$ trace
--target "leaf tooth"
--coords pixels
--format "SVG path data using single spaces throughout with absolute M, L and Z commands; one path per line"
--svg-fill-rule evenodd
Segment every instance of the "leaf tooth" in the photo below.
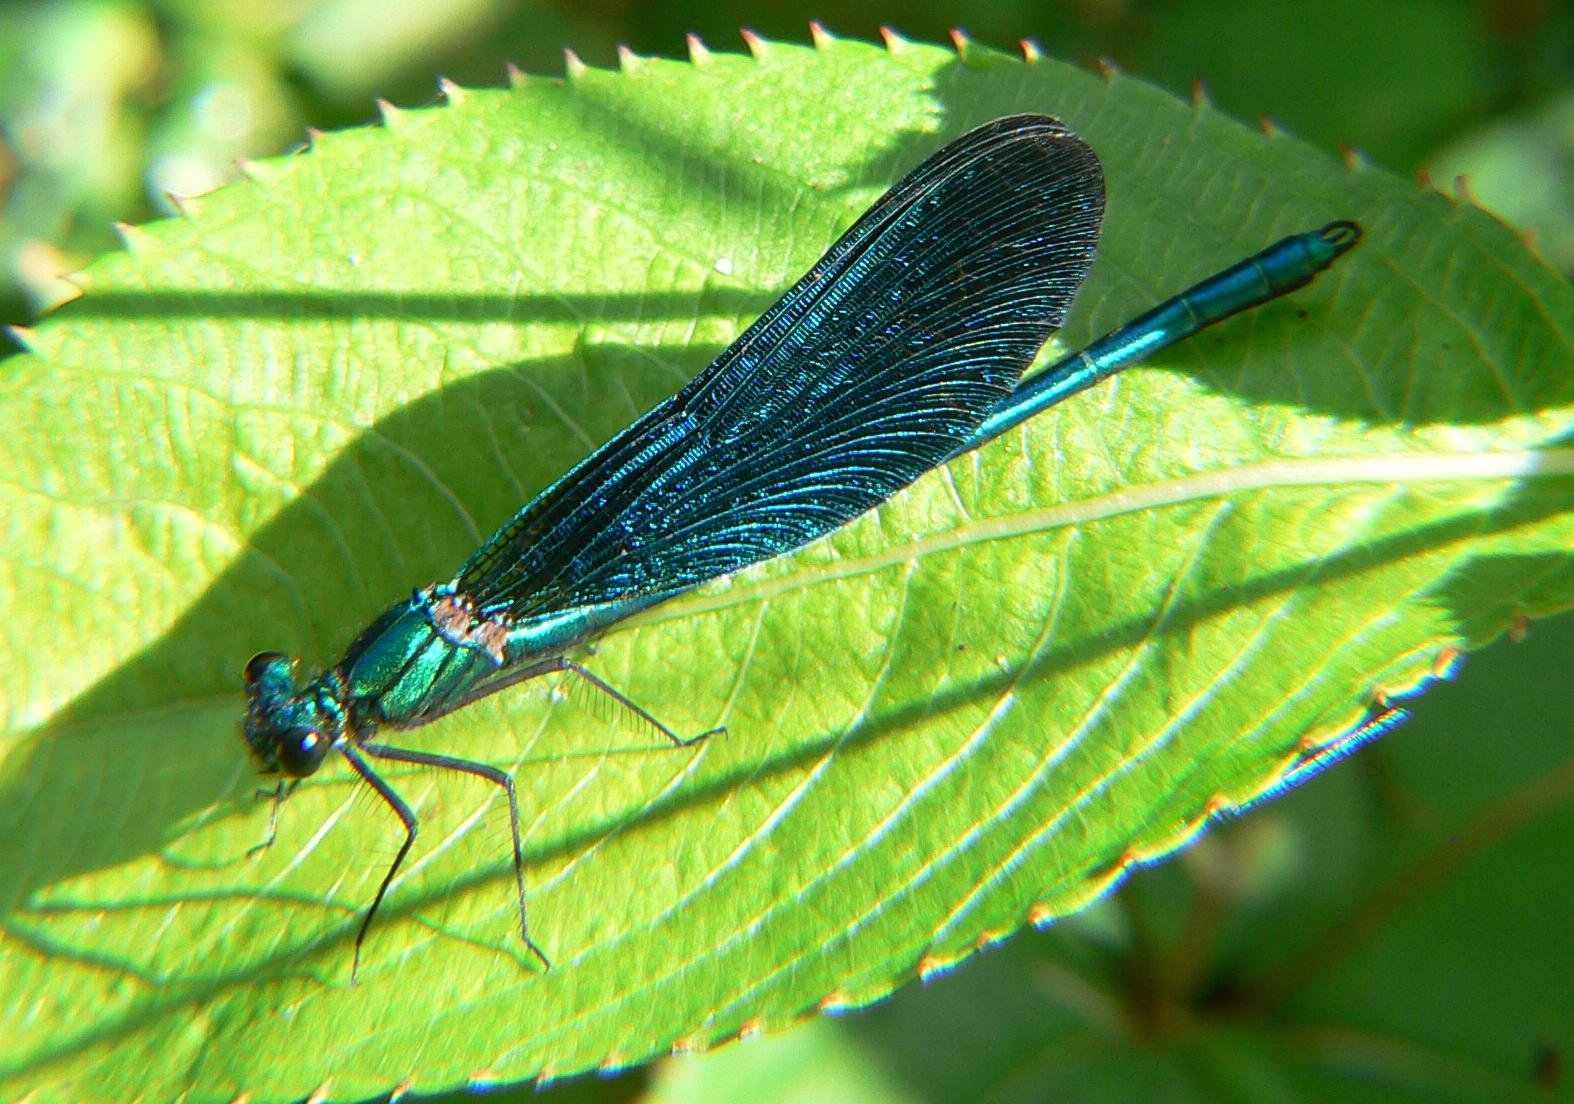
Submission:
M 994 946 L 1007 939 L 1012 933 L 1012 929 L 1006 928 L 994 928 L 981 931 L 972 944 L 975 949 L 984 949 Z
M 1476 207 L 1480 206 L 1472 185 L 1467 174 L 1462 173 L 1455 176 L 1453 183 L 1454 189 L 1454 195 L 1458 203 Z
M 48 298 L 40 303 L 41 310 L 52 312 L 85 296 L 86 292 L 71 278 L 72 274 L 64 274 L 51 281 L 45 290 Z
M 1284 130 L 1276 120 L 1264 113 L 1260 113 L 1257 117 L 1258 124 L 1265 137 L 1271 140 L 1277 139 L 1284 136 Z
M 1209 89 L 1205 81 L 1200 78 L 1195 78 L 1192 83 L 1191 90 L 1191 96 L 1193 107 L 1200 112 L 1214 107 Z
M 14 259 L 16 271 L 22 283 L 31 291 L 36 306 L 42 314 L 50 312 L 83 296 L 85 276 L 65 270 L 69 262 L 61 250 L 49 243 L 37 239 L 25 243 L 16 249 Z
M 391 1090 L 388 1097 L 388 1104 L 396 1104 L 414 1090 L 414 1077 L 407 1077 Z
M 740 1025 L 736 1037 L 741 1040 L 758 1037 L 765 1033 L 768 1026 L 764 1016 L 755 1016 L 745 1021 Z
M 817 1003 L 817 1008 L 820 1012 L 833 1014 L 852 1010 L 858 1006 L 849 993 L 841 989 L 837 989 L 823 996 Z
M 1107 55 L 1101 55 L 1094 63 L 1095 72 L 1107 82 L 1112 82 L 1121 75 L 1121 71 L 1113 59 Z
M 1041 45 L 1035 40 L 1031 38 L 1021 38 L 1018 43 L 1024 62 L 1034 65 L 1043 59 L 1043 51 Z
M 975 47 L 974 42 L 964 29 L 957 27 L 952 27 L 949 32 L 949 36 L 958 57 L 962 60 L 967 60 L 969 54 Z
M 149 247 L 152 239 L 145 229 L 127 222 L 117 221 L 112 224 L 115 231 L 119 237 L 123 246 L 128 253 L 137 254 L 142 252 Z
M 306 1099 L 305 1104 L 326 1104 L 331 1098 L 331 1078 L 323 1081 Z
M 564 48 L 565 77 L 571 83 L 576 83 L 586 75 L 588 68 L 573 48 Z
M 617 48 L 618 63 L 620 71 L 626 74 L 633 74 L 638 72 L 642 67 L 644 60 L 625 44 L 619 44 Z
M 1370 166 L 1370 161 L 1363 152 L 1347 144 L 1341 144 L 1340 149 L 1341 158 L 1347 170 L 1353 173 L 1366 171 Z
M 194 219 L 197 211 L 197 196 L 185 195 L 165 189 L 162 193 L 162 197 L 166 203 L 177 216 L 186 219 Z
M 1434 659 L 1430 677 L 1438 681 L 1452 681 L 1458 673 L 1463 664 L 1464 654 L 1460 648 L 1454 645 L 1444 645 Z
M 461 87 L 448 78 L 441 76 L 438 80 L 438 87 L 441 94 L 446 100 L 450 106 L 459 106 L 466 100 L 466 93 Z
M 767 41 L 750 29 L 745 27 L 740 29 L 740 35 L 743 39 L 747 48 L 756 62 L 764 62 L 767 58 L 770 51 Z
M 943 954 L 930 949 L 921 958 L 917 968 L 919 977 L 925 981 L 944 973 L 953 967 L 967 955 L 963 954 Z
M 690 62 L 697 67 L 703 67 L 712 60 L 713 55 L 698 34 L 690 32 L 686 36 L 686 43 Z
M 466 1077 L 467 1087 L 473 1089 L 485 1089 L 503 1085 L 507 1079 L 504 1074 L 495 1068 L 490 1066 L 469 1073 Z M 560 1076 L 559 1067 L 549 1062 L 544 1061 L 536 1075 L 537 1083 L 543 1087 Z
M 25 352 L 36 355 L 38 351 L 38 333 L 35 329 L 17 324 L 11 324 L 4 327 L 11 337 Z
M 507 82 L 510 88 L 518 89 L 527 83 L 527 75 L 513 60 L 505 61 L 505 73 Z
M 382 98 L 376 98 L 375 105 L 384 128 L 391 130 L 396 130 L 404 120 L 404 112 L 389 100 Z
M 1507 630 L 1507 636 L 1511 643 L 1517 644 L 1521 643 L 1528 637 L 1531 621 L 1527 615 L 1521 613 L 1515 615 Z
M 696 1033 L 683 1036 L 674 1039 L 671 1045 L 671 1052 L 675 1055 L 701 1054 L 707 1049 L 705 1037 Z
M 909 48 L 911 44 L 910 40 L 889 24 L 882 24 L 879 31 L 887 51 L 894 56 L 899 56 Z
M 1419 188 L 1425 191 L 1434 191 L 1438 190 L 1428 169 L 1424 165 L 1417 170 L 1416 177 L 1416 182 Z
M 1536 226 L 1525 226 L 1518 229 L 1518 236 L 1523 246 L 1533 255 L 1545 263 L 1549 263 L 1547 258 L 1541 250 L 1540 233 Z
M 809 24 L 811 43 L 817 49 L 824 49 L 832 45 L 836 40 L 834 35 L 820 22 L 812 19 Z

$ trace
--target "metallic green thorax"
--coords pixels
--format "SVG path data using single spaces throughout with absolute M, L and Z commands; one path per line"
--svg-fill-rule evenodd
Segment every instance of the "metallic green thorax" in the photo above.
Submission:
M 299 777 L 302 773 L 292 769 L 286 749 L 312 740 L 305 733 L 314 732 L 328 747 L 348 739 L 363 740 L 379 726 L 414 724 L 438 702 L 452 700 L 500 669 L 499 660 L 483 641 L 496 639 L 469 630 L 454 616 L 444 616 L 454 605 L 451 596 L 437 597 L 441 588 L 433 586 L 386 611 L 352 644 L 341 661 L 297 689 L 294 661 L 270 653 L 258 657 L 247 670 L 246 740 L 265 769 Z M 321 756 L 294 764 L 310 773 L 320 762 Z
M 257 656 L 247 668 L 245 738 L 264 771 L 300 778 L 315 772 L 328 748 L 347 740 L 364 741 L 379 727 L 405 728 L 421 725 L 511 683 L 509 675 L 562 654 L 608 626 L 672 595 L 665 593 L 511 622 L 481 614 L 452 583 L 428 586 L 382 614 L 359 636 L 338 664 L 297 687 L 295 661 L 271 652 Z

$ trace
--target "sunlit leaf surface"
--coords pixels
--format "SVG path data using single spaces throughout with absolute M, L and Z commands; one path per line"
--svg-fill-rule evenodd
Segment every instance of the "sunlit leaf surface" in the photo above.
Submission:
M 1139 861 L 1178 846 L 1215 810 L 1271 790 L 1307 753 L 1361 721 L 1375 692 L 1416 686 L 1448 654 L 1574 599 L 1573 295 L 1490 217 L 1123 79 L 985 53 L 830 42 L 478 89 L 254 167 L 251 181 L 193 202 L 187 217 L 141 228 L 81 278 L 86 294 L 28 336 L 32 352 L 0 368 L 2 574 L 0 864 L 4 1095 L 35 1100 L 297 1098 L 324 1087 L 333 1100 L 621 1065 L 872 998 L 985 942 L 1077 909 Z M 394 774 L 425 826 L 350 988 L 350 942 L 397 840 L 393 819 L 336 765 L 285 804 L 273 848 L 248 858 L 269 820 L 238 736 L 240 667 L 264 648 L 329 663 L 370 618 L 414 587 L 445 577 L 528 496 L 707 363 L 903 171 L 970 126 L 1018 110 L 1060 115 L 1102 155 L 1111 196 L 1101 256 L 1063 336 L 1075 344 L 1278 236 L 1351 216 L 1368 239 L 1312 288 L 1227 324 L 955 463 L 824 542 L 674 601 L 603 641 L 591 666 L 681 732 L 726 725 L 727 734 L 683 751 L 540 684 L 501 695 L 411 736 L 413 745 L 503 764 L 522 779 L 533 932 L 556 966 L 543 975 L 518 942 L 501 803 L 464 777 Z

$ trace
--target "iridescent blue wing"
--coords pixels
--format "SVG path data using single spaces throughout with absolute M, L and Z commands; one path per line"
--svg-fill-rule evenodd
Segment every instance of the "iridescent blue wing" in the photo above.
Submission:
M 522 509 L 464 567 L 453 583 L 485 615 L 512 618 L 681 590 L 805 544 L 868 510 L 946 459 L 1008 394 L 1051 333 L 1059 326 L 1092 261 L 1104 202 L 1102 169 L 1094 152 L 1063 124 L 1049 117 L 1015 115 L 981 126 L 934 154 L 877 201 L 802 279 L 689 385 L 621 432 Z

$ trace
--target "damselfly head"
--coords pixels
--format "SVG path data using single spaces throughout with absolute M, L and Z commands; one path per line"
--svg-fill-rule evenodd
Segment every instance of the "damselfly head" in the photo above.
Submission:
M 281 773 L 290 778 L 303 778 L 318 770 L 342 727 L 343 711 L 333 687 L 322 677 L 298 689 L 296 683 L 296 662 L 278 653 L 259 653 L 248 662 L 244 674 L 247 709 L 243 735 L 263 773 Z

